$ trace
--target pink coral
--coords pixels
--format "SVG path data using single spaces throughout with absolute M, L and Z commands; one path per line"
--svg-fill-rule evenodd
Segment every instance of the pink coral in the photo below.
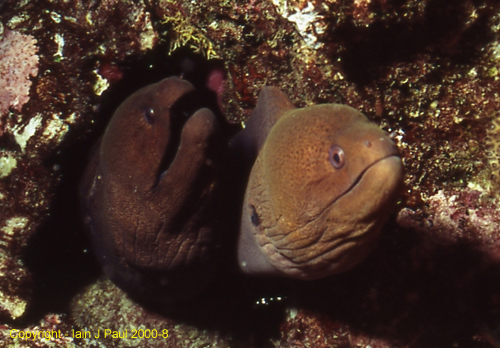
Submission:
M 428 254 L 430 249 L 439 245 L 450 245 L 464 243 L 476 248 L 483 254 L 485 262 L 500 263 L 500 232 L 498 228 L 500 224 L 500 217 L 497 204 L 494 200 L 482 197 L 481 192 L 470 188 L 459 188 L 461 189 L 440 190 L 435 194 L 425 198 L 426 204 L 424 209 L 413 210 L 409 208 L 404 208 L 398 213 L 397 222 L 401 227 L 416 230 L 423 238 L 424 246 L 418 246 Z
M 0 43 L 0 116 L 6 113 L 10 107 L 20 112 L 22 107 L 29 99 L 29 92 L 31 84 L 30 76 L 36 76 L 38 73 L 38 66 L 39 58 L 37 54 L 38 50 L 35 38 L 30 35 L 28 35 L 6 29 L 3 37 Z

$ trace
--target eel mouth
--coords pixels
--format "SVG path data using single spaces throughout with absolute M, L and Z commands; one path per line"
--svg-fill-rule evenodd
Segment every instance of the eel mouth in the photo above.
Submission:
M 377 191 L 384 190 L 390 190 L 390 187 L 402 182 L 403 178 L 403 167 L 401 159 L 398 154 L 390 154 L 387 156 L 379 159 L 371 164 L 362 171 L 355 180 L 344 192 L 329 203 L 321 211 L 312 221 L 316 220 L 320 216 L 330 209 L 339 201 L 345 199 L 350 196 L 364 194 L 371 199 L 377 195 Z
M 379 181 L 374 178 L 384 177 L 387 180 L 391 179 L 391 177 L 397 177 L 402 175 L 403 170 L 401 158 L 397 155 L 390 155 L 374 162 L 363 170 L 358 176 L 357 178 L 347 190 L 335 200 L 332 204 L 341 198 L 351 193 L 359 190 L 358 188 L 364 180 L 371 182 Z M 368 173 L 374 173 L 368 180 Z M 390 174 L 394 173 L 395 175 Z
M 386 205 L 390 202 L 390 198 L 401 184 L 403 180 L 403 167 L 401 159 L 398 154 L 391 154 L 374 162 L 363 170 L 358 176 L 351 186 L 343 193 L 329 203 L 316 215 L 310 220 L 288 232 L 289 234 L 297 231 L 316 221 L 323 215 L 332 210 L 334 205 L 340 201 L 345 201 L 333 210 L 342 210 L 346 212 L 353 211 L 360 208 L 354 203 L 358 201 L 355 196 L 365 195 L 367 204 L 363 205 L 364 209 L 378 205 Z M 379 211 L 376 209 L 371 209 L 371 211 Z
M 157 171 L 156 178 L 153 189 L 157 188 L 163 177 L 170 168 L 177 154 L 181 142 L 182 132 L 183 129 L 188 120 L 199 110 L 207 106 L 205 99 L 200 97 L 200 92 L 195 90 L 186 93 L 178 99 L 172 105 L 169 110 L 170 114 L 169 137 L 163 156 Z
M 362 171 L 355 182 L 342 194 L 325 207 L 316 217 L 299 228 L 305 228 L 307 224 L 315 223 L 322 216 L 327 215 L 334 219 L 339 216 L 347 217 L 352 216 L 357 218 L 360 223 L 369 225 L 372 220 L 374 226 L 379 226 L 385 222 L 383 215 L 388 215 L 388 211 L 397 196 L 397 192 L 403 180 L 403 167 L 401 159 L 398 155 L 391 154 L 374 162 Z M 348 245 L 366 245 L 366 241 L 371 241 L 373 236 L 378 232 L 379 228 L 373 227 L 361 233 L 357 232 L 352 234 L 337 235 L 329 248 L 309 258 L 307 264 L 326 257 L 330 263 L 337 265 L 336 269 L 346 270 L 351 267 L 345 268 L 345 264 L 354 266 L 358 262 L 352 262 L 348 260 L 356 259 L 355 255 L 337 251 Z M 318 277 L 314 273 L 303 275 L 301 279 L 316 279 L 324 276 L 321 270 Z M 327 226 L 323 226 L 323 231 L 315 240 L 311 240 L 307 247 L 320 240 L 327 230 Z M 339 272 L 333 270 L 330 274 Z M 295 262 L 293 267 L 297 267 Z M 333 216 L 329 214 L 334 212 Z

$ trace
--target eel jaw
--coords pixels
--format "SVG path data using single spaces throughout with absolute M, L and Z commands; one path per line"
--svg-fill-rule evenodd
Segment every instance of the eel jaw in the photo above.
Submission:
M 251 230 L 254 228 L 249 220 L 243 218 L 238 243 L 238 260 L 240 268 L 244 273 L 265 276 L 282 276 L 305 280 L 312 280 L 348 270 L 363 260 L 369 252 L 380 229 L 389 216 L 388 212 L 393 205 L 398 195 L 403 178 L 403 165 L 400 157 L 395 154 L 390 154 L 385 157 L 374 162 L 361 173 L 358 178 L 344 193 L 329 204 L 325 208 L 315 219 L 308 222 L 321 224 L 321 220 L 327 218 L 333 221 L 350 224 L 345 230 L 349 233 L 339 235 L 333 231 L 331 236 L 333 247 L 309 259 L 305 265 L 298 264 L 282 254 L 270 243 L 260 246 Z M 242 216 L 250 216 L 250 209 L 246 200 Z M 324 267 L 325 262 L 318 262 L 324 266 L 310 265 L 321 258 L 326 258 L 328 266 Z M 359 204 L 363 197 L 367 197 L 366 201 Z
M 377 187 L 377 185 L 369 185 L 381 178 L 386 178 L 391 181 L 402 182 L 403 168 L 401 158 L 397 155 L 390 155 L 376 161 L 362 171 L 354 183 L 347 189 L 345 193 L 338 197 L 335 202 L 352 191 L 358 191 L 357 187 L 362 185 L 365 189 L 367 184 L 372 188 Z M 374 193 L 378 191 L 377 189 L 371 191 Z
M 325 249 L 313 247 L 310 251 L 314 254 L 304 263 L 297 263 L 268 245 L 261 252 L 271 258 L 268 262 L 282 275 L 303 280 L 313 280 L 349 270 L 363 260 L 369 253 L 382 227 L 388 220 L 392 208 L 398 196 L 403 179 L 403 168 L 400 156 L 390 155 L 375 162 L 363 171 L 356 182 L 345 193 L 330 204 L 326 208 L 317 218 L 307 223 L 318 225 L 311 228 L 318 228 L 322 226 L 326 228 L 321 238 L 329 247 Z M 337 222 L 327 227 L 323 225 L 326 219 Z M 269 267 L 264 269 L 266 275 L 271 273 Z

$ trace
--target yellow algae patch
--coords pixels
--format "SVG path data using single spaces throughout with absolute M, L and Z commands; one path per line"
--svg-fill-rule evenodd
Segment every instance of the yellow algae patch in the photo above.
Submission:
M 173 30 L 176 34 L 175 39 L 171 41 L 170 53 L 176 50 L 177 48 L 186 46 L 192 49 L 196 53 L 202 54 L 208 59 L 220 58 L 214 48 L 214 45 L 201 29 L 189 21 L 187 17 L 178 12 L 173 16 L 168 16 L 163 19 L 162 23 L 167 24 L 171 24 Z

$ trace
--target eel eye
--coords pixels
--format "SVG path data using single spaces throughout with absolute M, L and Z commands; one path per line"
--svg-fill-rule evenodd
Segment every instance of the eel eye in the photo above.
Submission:
M 343 167 L 345 163 L 345 156 L 344 152 L 340 146 L 335 145 L 330 148 L 329 155 L 329 160 L 333 167 L 337 169 L 339 169 Z
M 154 109 L 150 107 L 146 107 L 143 111 L 143 113 L 144 117 L 149 124 L 153 124 L 155 121 L 155 114 Z

